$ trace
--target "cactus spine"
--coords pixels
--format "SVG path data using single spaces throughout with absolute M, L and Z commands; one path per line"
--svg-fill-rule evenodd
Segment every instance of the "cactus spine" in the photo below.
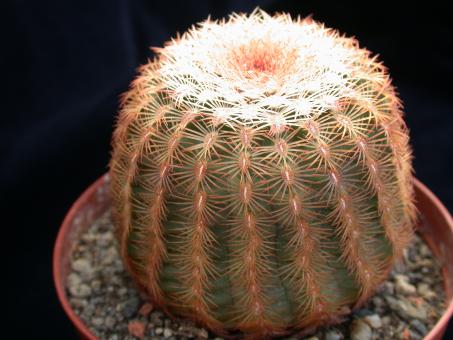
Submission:
M 113 140 L 113 152 L 110 165 L 111 187 L 121 252 L 128 269 L 153 302 L 170 313 L 192 318 L 219 333 L 237 329 L 257 338 L 290 330 L 334 322 L 349 308 L 365 300 L 382 281 L 410 239 L 415 212 L 412 197 L 411 153 L 400 104 L 385 68 L 353 39 L 344 37 L 310 19 L 293 19 L 283 14 L 271 17 L 260 10 L 248 15 L 232 15 L 228 21 L 206 21 L 156 51 L 159 57 L 140 68 L 140 74 L 124 97 Z

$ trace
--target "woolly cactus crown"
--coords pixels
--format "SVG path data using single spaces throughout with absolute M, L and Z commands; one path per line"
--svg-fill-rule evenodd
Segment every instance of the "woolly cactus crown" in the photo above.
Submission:
M 195 99 L 193 108 L 209 113 L 223 121 L 236 121 L 243 125 L 296 126 L 300 125 L 301 119 L 317 116 L 334 107 L 341 98 L 359 96 L 354 80 L 359 79 L 370 80 L 384 84 L 389 81 L 380 64 L 369 58 L 369 52 L 358 48 L 357 42 L 353 39 L 340 37 L 336 32 L 308 19 L 293 21 L 288 15 L 270 16 L 260 10 L 250 16 L 232 15 L 229 21 L 215 22 L 207 21 L 186 33 L 181 38 L 171 41 L 164 49 L 154 49 L 160 53 L 159 72 L 166 87 L 174 92 L 174 98 L 178 101 L 191 98 Z
M 270 16 L 259 10 L 249 15 L 232 15 L 228 21 L 206 21 L 156 51 L 159 57 L 141 68 L 141 73 L 124 97 L 114 136 L 111 169 L 114 209 L 122 255 L 129 270 L 155 303 L 170 313 L 190 317 L 219 332 L 238 329 L 255 336 L 284 333 L 289 329 L 333 322 L 350 307 L 368 297 L 384 278 L 410 238 L 414 216 L 410 149 L 399 101 L 384 67 L 353 39 L 346 38 L 310 19 L 292 19 L 286 14 Z

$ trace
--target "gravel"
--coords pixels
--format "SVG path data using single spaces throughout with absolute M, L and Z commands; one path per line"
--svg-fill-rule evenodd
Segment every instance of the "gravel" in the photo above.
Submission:
M 89 227 L 81 236 L 74 250 L 67 280 L 67 293 L 73 309 L 99 338 L 108 340 L 159 339 L 222 339 L 189 321 L 182 319 L 171 319 L 141 296 L 131 279 L 125 271 L 117 250 L 116 240 L 112 231 L 111 215 L 109 211 Z M 416 235 L 413 244 L 405 251 L 402 263 L 395 267 L 388 278 L 369 301 L 346 318 L 341 324 L 320 328 L 313 334 L 308 335 L 303 339 L 316 340 L 339 340 L 344 339 L 363 340 L 386 339 L 422 339 L 436 323 L 445 309 L 445 295 L 441 273 L 441 267 L 420 237 Z M 300 339 L 300 335 L 292 335 L 284 339 Z

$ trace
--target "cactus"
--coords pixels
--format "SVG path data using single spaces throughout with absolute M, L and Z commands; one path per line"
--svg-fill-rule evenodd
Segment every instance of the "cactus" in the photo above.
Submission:
M 384 279 L 410 239 L 415 214 L 412 189 L 411 152 L 401 104 L 385 68 L 353 39 L 345 37 L 310 18 L 294 19 L 285 14 L 270 16 L 259 9 L 249 15 L 233 14 L 228 20 L 203 22 L 156 51 L 158 57 L 140 68 L 140 74 L 124 97 L 112 141 L 113 149 L 110 167 L 112 197 L 121 253 L 128 270 L 153 303 L 168 313 L 193 319 L 221 335 L 237 329 L 252 337 L 263 337 L 340 321 L 343 315 L 366 299 Z

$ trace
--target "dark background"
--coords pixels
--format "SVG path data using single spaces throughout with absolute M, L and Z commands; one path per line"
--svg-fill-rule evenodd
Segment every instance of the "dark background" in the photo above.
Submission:
M 86 187 L 107 170 L 113 121 L 117 111 L 119 94 L 126 90 L 135 73 L 135 68 L 152 56 L 148 46 L 160 46 L 177 32 L 185 31 L 191 24 L 205 19 L 210 12 L 215 19 L 234 11 L 250 11 L 257 5 L 268 11 L 288 11 L 295 15 L 313 14 L 314 18 L 359 39 L 361 45 L 380 55 L 390 71 L 404 103 L 414 149 L 416 175 L 437 194 L 449 210 L 453 211 L 452 159 L 453 153 L 453 103 L 452 96 L 453 66 L 453 17 L 447 7 L 432 1 L 426 3 L 412 2 L 406 7 L 396 8 L 394 3 L 363 1 L 353 4 L 340 1 L 330 3 L 322 1 L 169 1 L 110 0 L 106 1 L 11 1 L 2 2 L 0 18 L 3 25 L 0 57 L 2 76 L 0 127 L 0 186 L 2 242 L 2 263 L 7 269 L 2 281 L 8 285 L 1 294 L 2 306 L 7 317 L 5 325 L 18 338 L 66 339 L 74 337 L 73 329 L 57 301 L 51 277 L 51 252 L 59 225 L 71 204 Z

